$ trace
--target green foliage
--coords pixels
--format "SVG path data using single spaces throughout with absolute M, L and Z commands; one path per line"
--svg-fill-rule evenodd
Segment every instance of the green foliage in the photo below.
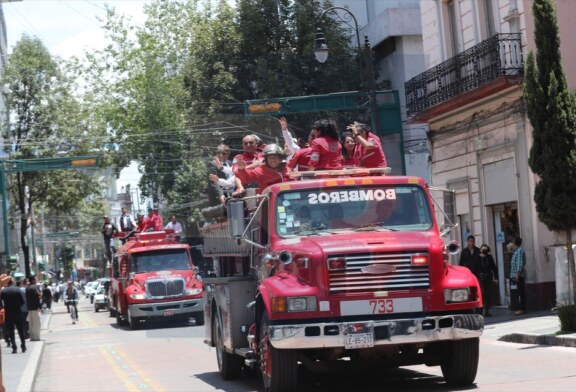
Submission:
M 576 123 L 576 100 L 568 88 L 561 61 L 559 36 L 554 3 L 550 0 L 535 0 L 532 7 L 535 21 L 535 30 L 536 56 L 531 52 L 527 59 L 525 74 L 524 95 L 527 106 L 529 119 L 533 129 L 533 143 L 530 151 L 529 164 L 533 172 L 539 176 L 539 180 L 535 187 L 534 198 L 539 219 L 551 230 L 564 232 L 566 236 L 566 245 L 570 272 L 572 276 L 573 287 L 576 287 L 576 273 L 572 247 L 571 230 L 576 227 L 576 205 L 573 201 L 576 190 Z
M 17 43 L 8 59 L 1 82 L 5 87 L 9 124 L 3 135 L 7 142 L 9 159 L 31 159 L 51 157 L 79 155 L 94 151 L 97 146 L 83 115 L 81 106 L 71 93 L 73 85 L 61 70 L 60 64 L 53 58 L 38 38 L 24 37 Z M 96 185 L 88 172 L 59 170 L 58 171 L 20 172 L 11 175 L 9 190 L 22 221 L 20 237 L 25 260 L 26 274 L 30 272 L 28 245 L 26 239 L 26 233 L 28 226 L 27 213 L 33 210 L 33 204 L 49 204 L 62 211 L 69 211 L 81 201 L 96 190 Z
M 576 332 L 576 305 L 571 304 L 569 305 L 563 305 L 558 307 L 558 316 L 560 321 L 561 331 L 564 332 Z

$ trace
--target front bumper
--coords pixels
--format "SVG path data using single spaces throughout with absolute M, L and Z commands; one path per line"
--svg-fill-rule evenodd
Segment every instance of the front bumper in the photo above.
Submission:
M 348 325 L 356 325 L 360 323 L 371 323 L 374 329 L 374 346 L 422 343 L 473 338 L 481 336 L 485 322 L 481 315 L 471 314 L 457 315 L 435 316 L 413 319 L 385 320 L 369 320 L 352 322 L 320 323 L 293 325 L 269 325 L 270 342 L 275 348 L 284 349 L 313 348 L 336 348 L 345 346 L 345 333 Z
M 129 304 L 130 313 L 132 317 L 158 317 L 175 316 L 203 312 L 203 302 L 202 297 L 198 299 L 195 299 L 154 303 L 149 303 Z

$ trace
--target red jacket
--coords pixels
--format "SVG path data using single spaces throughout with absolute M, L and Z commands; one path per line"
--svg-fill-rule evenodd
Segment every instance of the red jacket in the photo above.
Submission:
M 342 158 L 341 151 L 342 147 L 339 141 L 325 136 L 321 136 L 312 140 L 310 147 L 312 151 L 309 165 L 317 170 L 338 169 L 342 168 Z
M 374 145 L 374 149 L 366 149 L 360 144 L 356 145 L 355 157 L 358 158 L 359 166 L 367 168 L 387 167 L 386 159 L 382 147 L 380 139 L 376 136 L 372 134 L 369 134 L 366 140 Z
M 253 161 L 257 159 L 261 159 L 263 156 L 259 151 L 255 154 L 244 152 L 235 156 L 234 157 L 232 163 L 232 168 L 235 172 L 237 168 L 238 157 L 242 157 L 244 161 L 245 161 L 247 166 L 253 163 Z
M 309 167 L 310 157 L 311 157 L 312 149 L 308 147 L 309 148 L 304 148 L 297 150 L 287 163 L 287 167 L 290 169 L 295 170 L 296 166 L 298 166 L 298 171 L 307 171 Z
M 257 183 L 260 191 L 271 185 L 281 182 L 291 181 L 287 174 L 293 171 L 284 165 L 280 171 L 270 168 L 264 164 L 253 169 L 243 170 L 235 169 L 234 172 L 237 178 L 238 178 L 244 183 Z
M 154 215 L 148 217 L 146 225 L 146 230 L 152 228 L 153 228 L 153 231 L 161 231 L 163 228 L 162 223 L 162 219 L 159 215 L 155 214 L 152 214 Z
M 141 232 L 145 231 L 145 230 L 147 226 L 147 218 L 143 218 L 142 221 L 137 222 L 136 228 L 137 230 L 137 232 Z

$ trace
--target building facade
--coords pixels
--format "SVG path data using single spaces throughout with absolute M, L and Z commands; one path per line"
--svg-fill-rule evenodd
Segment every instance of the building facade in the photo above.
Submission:
M 454 208 L 456 221 L 460 225 L 455 237 L 464 243 L 468 235 L 475 235 L 477 244 L 488 243 L 499 269 L 498 294 L 493 298 L 503 306 L 509 303 L 508 279 L 512 252 L 509 245 L 515 236 L 522 236 L 527 256 L 527 300 L 529 309 L 546 309 L 555 305 L 555 264 L 551 247 L 562 242 L 538 220 L 533 195 L 537 179 L 528 166 L 528 157 L 532 142 L 532 131 L 522 96 L 524 63 L 527 53 L 535 48 L 532 0 L 425 0 L 421 4 L 422 35 L 426 66 L 424 72 L 415 75 L 406 82 L 406 105 L 410 124 L 428 124 L 431 155 L 432 184 L 455 191 L 455 200 L 443 200 L 446 205 Z M 556 0 L 563 63 L 570 89 L 576 85 L 576 55 L 570 39 L 576 32 L 576 25 L 569 20 L 576 12 L 576 1 Z

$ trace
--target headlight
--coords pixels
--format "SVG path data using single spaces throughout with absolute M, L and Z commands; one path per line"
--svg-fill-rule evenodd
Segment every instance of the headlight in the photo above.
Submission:
M 131 299 L 139 300 L 143 300 L 146 299 L 146 294 L 141 293 L 137 293 L 135 294 L 131 294 L 129 295 Z
M 456 289 L 445 289 L 444 293 L 445 303 L 452 303 L 465 302 L 470 301 L 470 292 L 469 288 L 460 288 Z
M 192 289 L 187 289 L 185 293 L 187 295 L 197 295 L 201 293 L 202 293 L 202 288 L 190 288 Z
M 317 310 L 316 301 L 316 297 L 312 296 L 305 297 L 287 297 L 287 308 L 288 312 L 312 312 Z

